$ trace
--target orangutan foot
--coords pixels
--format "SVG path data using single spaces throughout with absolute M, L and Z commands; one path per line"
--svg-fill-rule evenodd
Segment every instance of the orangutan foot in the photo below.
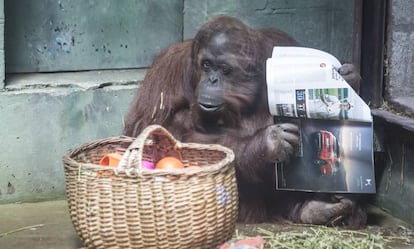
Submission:
M 299 212 L 299 221 L 303 223 L 320 225 L 335 226 L 343 226 L 351 228 L 359 228 L 365 226 L 367 218 L 364 210 L 354 201 L 343 196 L 334 195 L 332 203 L 330 202 L 319 200 L 309 200 L 304 203 L 301 208 Z

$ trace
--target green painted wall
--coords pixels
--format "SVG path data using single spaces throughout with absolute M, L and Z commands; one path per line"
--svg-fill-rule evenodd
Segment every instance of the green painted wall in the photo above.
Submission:
M 5 0 L 6 22 L 6 45 L 7 57 L 6 64 L 8 72 L 40 72 L 103 69 L 147 67 L 152 60 L 153 55 L 159 53 L 166 46 L 181 40 L 183 0 L 154 0 L 150 1 L 132 0 L 115 1 L 111 0 L 35 0 Z
M 351 61 L 352 49 L 353 11 L 353 1 L 333 0 L 319 0 L 315 1 L 299 0 L 284 1 L 278 0 L 271 1 L 265 0 L 252 1 L 248 0 L 231 1 L 213 0 L 149 0 L 145 1 L 137 0 L 114 1 L 110 0 L 36 0 L 5 0 L 6 22 L 5 45 L 7 53 L 6 66 L 8 72 L 42 72 L 147 67 L 155 56 L 166 46 L 181 40 L 191 38 L 202 24 L 216 15 L 231 15 L 239 18 L 254 27 L 275 27 L 288 32 L 304 45 L 321 49 L 332 53 L 342 60 Z
M 230 15 L 239 18 L 251 26 L 259 28 L 272 27 L 280 29 L 290 34 L 303 45 L 306 46 L 320 49 L 331 53 L 341 60 L 352 61 L 352 45 L 354 6 L 353 1 L 333 0 L 314 0 L 310 1 L 306 0 L 257 0 L 253 1 L 249 0 L 230 1 L 216 0 L 191 0 L 185 1 L 184 10 L 184 38 L 191 38 L 202 24 L 216 15 Z

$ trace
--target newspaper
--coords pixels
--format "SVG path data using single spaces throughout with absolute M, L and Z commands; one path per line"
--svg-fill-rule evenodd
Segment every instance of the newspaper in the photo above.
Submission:
M 269 108 L 270 112 L 275 118 L 275 122 L 296 122 L 300 128 L 300 143 L 297 149 L 296 156 L 289 164 L 278 163 L 276 167 L 277 179 L 276 189 L 329 192 L 364 193 L 375 193 L 375 174 L 373 164 L 373 142 L 372 115 L 369 107 L 349 85 L 337 71 L 342 65 L 335 57 L 325 52 L 315 49 L 299 47 L 274 47 L 272 57 L 267 60 L 266 67 L 266 74 Z

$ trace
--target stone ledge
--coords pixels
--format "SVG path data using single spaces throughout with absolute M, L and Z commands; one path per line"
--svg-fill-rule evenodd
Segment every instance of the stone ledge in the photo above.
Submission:
M 414 120 L 410 118 L 395 114 L 391 112 L 381 109 L 373 109 L 372 112 L 373 115 L 382 119 L 389 123 L 391 123 L 399 126 L 408 131 L 413 132 L 414 132 Z
M 86 90 L 101 88 L 109 86 L 130 85 L 135 85 L 143 81 L 147 69 L 126 69 L 124 70 L 106 70 L 71 72 L 40 73 L 10 74 L 6 76 L 6 81 L 4 91 L 15 91 L 31 89 L 60 88 L 80 88 Z

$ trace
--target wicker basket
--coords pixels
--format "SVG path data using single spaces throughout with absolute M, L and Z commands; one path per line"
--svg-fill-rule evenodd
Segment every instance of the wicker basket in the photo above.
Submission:
M 64 163 L 68 204 L 73 225 L 87 248 L 103 248 L 214 248 L 232 237 L 236 224 L 238 205 L 238 196 L 234 164 L 234 155 L 231 150 L 219 145 L 208 145 L 179 142 L 161 126 L 153 125 L 146 128 L 137 139 L 123 136 L 99 140 L 84 145 L 66 154 L 63 159 Z M 194 169 L 164 169 L 156 170 L 142 169 L 141 160 L 148 160 L 154 162 L 170 153 L 177 153 L 181 158 L 184 166 L 202 166 Z M 99 166 L 98 163 L 102 156 L 123 149 L 125 152 L 117 168 Z

